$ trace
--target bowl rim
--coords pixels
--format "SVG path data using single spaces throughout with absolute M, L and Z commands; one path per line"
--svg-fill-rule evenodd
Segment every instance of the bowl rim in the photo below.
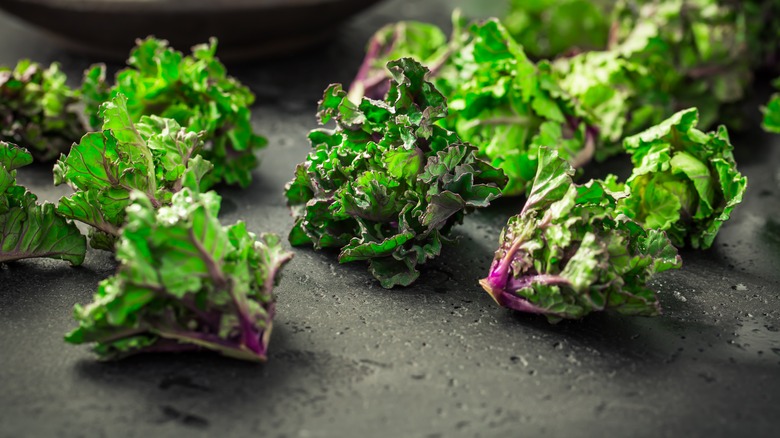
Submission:
M 183 0 L 47 0 L 0 0 L 0 7 L 10 4 L 23 5 L 32 7 L 37 6 L 62 10 L 114 12 L 136 12 L 142 8 L 146 12 L 183 12 L 248 10 L 275 9 L 320 6 L 330 4 L 347 2 L 351 0 Z

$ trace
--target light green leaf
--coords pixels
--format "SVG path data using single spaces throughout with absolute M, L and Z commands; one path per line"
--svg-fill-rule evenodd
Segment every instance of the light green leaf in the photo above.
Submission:
M 79 326 L 65 337 L 67 341 L 75 344 L 95 343 L 94 351 L 103 359 L 115 359 L 138 353 L 158 351 L 187 351 L 209 349 L 230 357 L 254 361 L 266 360 L 274 310 L 273 288 L 279 281 L 280 270 L 293 256 L 281 248 L 278 237 L 268 234 L 258 237 L 247 231 L 243 222 L 224 228 L 217 218 L 220 200 L 213 192 L 201 194 L 185 188 L 173 195 L 170 206 L 155 207 L 151 199 L 139 191 L 133 192 L 133 204 L 127 209 L 128 221 L 121 234 L 116 255 L 120 265 L 116 274 L 100 283 L 93 302 L 85 306 L 76 305 L 74 313 Z

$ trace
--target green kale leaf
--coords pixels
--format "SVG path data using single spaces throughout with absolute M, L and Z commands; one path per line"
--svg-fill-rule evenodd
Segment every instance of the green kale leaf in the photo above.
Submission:
M 356 76 L 351 83 L 349 94 L 352 101 L 358 101 L 363 97 L 368 97 L 374 99 L 383 99 L 389 89 L 392 77 L 386 65 L 393 60 L 410 57 L 427 66 L 434 71 L 449 59 L 452 49 L 452 44 L 440 28 L 432 24 L 414 21 L 401 21 L 383 26 L 371 38 L 368 43 L 364 60 Z M 453 20 L 455 27 L 453 38 L 461 33 L 458 27 L 457 14 Z
M 702 110 L 701 123 L 704 128 L 711 126 L 722 117 L 721 112 L 728 105 L 741 100 L 748 92 L 752 79 L 750 51 L 746 42 L 750 30 L 747 26 L 744 12 L 737 2 L 726 2 L 719 0 L 621 0 L 616 6 L 614 16 L 613 50 L 620 52 L 624 57 L 647 68 L 656 82 L 653 89 L 667 93 L 668 109 L 661 114 L 663 118 L 683 108 L 697 107 Z
M 761 109 L 764 115 L 762 126 L 766 131 L 774 133 L 780 133 L 780 93 L 774 93 L 765 107 Z M 775 81 L 775 87 L 780 88 L 780 79 Z
M 211 164 L 196 154 L 202 149 L 201 134 L 192 132 L 180 127 L 176 121 L 155 116 L 142 116 L 135 124 L 128 111 L 126 98 L 120 94 L 101 106 L 100 116 L 103 120 L 103 131 L 86 134 L 78 144 L 74 144 L 68 155 L 63 155 L 55 165 L 54 172 L 55 185 L 66 183 L 74 189 L 75 193 L 60 200 L 57 210 L 64 217 L 90 225 L 90 245 L 97 249 L 113 250 L 115 241 L 125 220 L 125 211 L 130 202 L 130 194 L 136 190 L 146 193 L 152 205 L 159 207 L 169 204 L 173 195 L 184 187 L 196 189 L 202 185 L 202 180 L 212 168 Z
M 454 67 L 441 81 L 447 82 L 442 88 L 448 89 L 449 113 L 443 125 L 455 131 L 463 140 L 478 146 L 480 155 L 505 172 L 509 179 L 505 195 L 522 195 L 536 172 L 536 159 L 538 147 L 544 146 L 556 148 L 560 156 L 572 162 L 578 167 L 589 161 L 595 150 L 595 134 L 577 114 L 576 104 L 560 87 L 556 76 L 548 62 L 542 61 L 537 64 L 533 63 L 497 20 L 489 20 L 469 28 L 473 37 L 467 46 L 453 55 L 452 63 Z
M 780 0 L 744 0 L 734 4 L 740 7 L 747 31 L 747 45 L 750 51 L 751 65 L 754 69 L 763 68 L 770 68 L 777 69 L 780 58 Z
M 82 95 L 87 107 L 87 114 L 95 124 L 99 106 L 105 101 L 120 94 L 125 95 L 131 120 L 137 122 L 145 115 L 154 115 L 172 119 L 191 132 L 203 132 L 204 148 L 198 153 L 214 165 L 214 171 L 201 181 L 203 191 L 221 181 L 246 187 L 250 184 L 253 170 L 258 164 L 255 152 L 266 144 L 266 140 L 253 132 L 250 108 L 254 101 L 254 96 L 250 90 L 235 79 L 227 75 L 225 67 L 215 56 L 217 47 L 216 39 L 212 39 L 210 43 L 193 47 L 191 56 L 185 56 L 169 47 L 167 41 L 150 38 L 138 42 L 128 60 L 129 67 L 118 72 L 113 86 L 109 88 L 105 81 L 105 65 L 96 65 L 86 72 L 82 91 Z
M 390 76 L 383 63 L 395 56 L 411 56 L 431 69 L 431 81 L 449 101 L 448 117 L 438 123 L 479 148 L 479 155 L 504 170 L 510 180 L 504 195 L 523 195 L 534 175 L 536 152 L 540 146 L 554 148 L 577 168 L 592 159 L 602 160 L 623 151 L 622 139 L 658 124 L 681 109 L 699 107 L 702 129 L 728 117 L 732 126 L 741 122 L 737 104 L 750 90 L 754 68 L 775 64 L 780 12 L 780 0 L 733 2 L 718 0 L 622 0 L 616 3 L 569 0 L 512 1 L 510 14 L 500 23 L 494 19 L 469 25 L 456 14 L 452 34 L 447 41 L 443 30 L 426 23 L 402 22 L 384 27 L 372 38 L 365 61 L 350 90 L 350 99 L 355 103 L 363 96 L 380 100 L 390 85 Z M 532 62 L 530 58 L 563 55 L 556 60 Z M 608 26 L 608 39 L 603 35 Z
M 495 19 L 465 27 L 456 14 L 454 20 L 456 25 L 449 43 L 441 51 L 422 50 L 420 46 L 400 45 L 399 50 L 383 52 L 375 50 L 367 56 L 363 66 L 373 66 L 368 69 L 362 69 L 352 86 L 350 97 L 354 103 L 364 93 L 371 98 L 381 98 L 380 93 L 390 86 L 389 81 L 381 82 L 386 72 L 374 66 L 377 62 L 398 53 L 421 57 L 431 70 L 432 82 L 449 100 L 448 116 L 436 123 L 457 133 L 461 139 L 478 147 L 479 155 L 504 171 L 510 180 L 503 193 L 510 196 L 523 194 L 535 173 L 536 150 L 540 146 L 554 147 L 577 167 L 586 164 L 594 154 L 597 146 L 597 130 L 589 126 L 586 119 L 591 114 L 583 108 L 560 87 L 558 74 L 547 61 L 542 61 L 537 64 L 530 60 L 501 24 Z M 443 38 L 444 34 L 429 25 L 402 22 L 394 25 L 393 29 L 424 29 Z M 369 49 L 376 47 L 385 35 L 380 32 L 375 36 Z M 385 53 L 378 57 L 373 53 Z
M 273 289 L 280 279 L 280 271 L 293 256 L 282 248 L 278 237 L 272 234 L 262 234 L 259 239 L 240 222 L 224 228 L 217 218 L 221 199 L 213 192 L 199 194 L 186 188 L 173 195 L 170 206 L 157 208 L 151 198 L 137 190 L 131 196 L 132 204 L 127 210 L 127 222 L 121 233 L 116 255 L 120 265 L 116 274 L 100 283 L 93 302 L 85 306 L 76 305 L 74 314 L 80 326 L 66 336 L 67 341 L 74 344 L 95 343 L 94 350 L 102 359 L 115 359 L 142 352 L 175 352 L 207 349 L 242 360 L 261 361 L 266 360 L 274 313 Z
M 626 150 L 631 154 L 634 170 L 626 185 L 628 196 L 620 201 L 619 210 L 647 228 L 666 230 L 673 243 L 679 247 L 689 244 L 693 247 L 705 249 L 711 246 L 721 226 L 729 217 L 735 206 L 741 202 L 747 185 L 747 179 L 738 172 L 726 128 L 722 125 L 715 132 L 705 133 L 697 129 L 698 112 L 695 108 L 679 112 L 659 125 L 625 140 Z
M 49 203 L 37 204 L 37 197 L 23 187 L 16 184 L 16 169 L 30 164 L 33 159 L 31 154 L 25 150 L 5 142 L 0 142 L 0 263 L 30 258 L 44 257 L 65 260 L 74 265 L 80 265 L 84 260 L 86 249 L 86 240 L 73 223 L 56 214 L 55 206 Z
M 501 20 L 516 41 L 522 46 L 528 55 L 536 59 L 548 59 L 574 51 L 586 51 L 604 49 L 607 45 L 610 26 L 609 14 L 610 2 L 602 0 L 598 1 L 586 0 L 511 0 L 509 13 Z
M 660 309 L 656 294 L 645 285 L 653 274 L 681 266 L 681 258 L 663 231 L 646 229 L 616 211 L 618 200 L 603 181 L 592 181 L 582 186 L 572 182 L 573 168 L 564 160 L 559 158 L 555 151 L 539 148 L 537 173 L 527 201 L 520 214 L 510 219 L 499 240 L 499 247 L 489 273 L 480 283 L 499 305 L 519 311 L 545 315 L 551 323 L 564 319 L 577 319 L 595 311 L 612 310 L 622 314 L 651 316 L 659 313 Z
M 627 135 L 634 134 L 662 121 L 668 109 L 668 96 L 662 91 L 655 89 L 655 79 L 651 77 L 647 68 L 624 57 L 616 51 L 594 51 L 556 60 L 553 65 L 558 77 L 558 85 L 577 102 L 575 109 L 579 117 L 585 120 L 598 136 L 595 158 L 600 161 L 617 154 L 623 152 L 622 140 Z
M 507 180 L 503 173 L 476 157 L 477 150 L 437 124 L 447 113 L 447 101 L 426 78 L 428 70 L 407 57 L 387 65 L 394 78 L 385 101 L 364 98 L 358 104 L 351 102 L 340 85 L 332 85 L 325 92 L 319 108 L 319 118 L 322 124 L 335 120 L 336 130 L 318 129 L 311 132 L 309 138 L 314 148 L 305 162 L 296 167 L 294 179 L 287 185 L 286 196 L 296 222 L 289 238 L 293 245 L 312 245 L 316 248 L 340 248 L 339 261 L 343 263 L 361 260 L 369 261 L 372 273 L 385 288 L 411 284 L 419 275 L 417 266 L 438 255 L 452 227 L 463 220 L 465 213 L 480 207 L 485 207 L 500 195 Z
M 14 69 L 0 66 L 0 140 L 12 142 L 28 149 L 37 161 L 49 161 L 55 159 L 60 153 L 64 152 L 85 132 L 74 105 L 78 102 L 77 93 L 66 85 L 66 75 L 60 71 L 59 64 L 53 63 L 47 68 L 28 60 L 21 60 Z

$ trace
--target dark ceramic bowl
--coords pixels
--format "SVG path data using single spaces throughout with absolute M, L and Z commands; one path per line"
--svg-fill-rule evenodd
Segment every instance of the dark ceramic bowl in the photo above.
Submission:
M 288 53 L 325 40 L 334 33 L 336 28 L 344 19 L 361 11 L 380 0 L 0 0 L 0 8 L 47 32 L 71 48 L 97 56 L 123 60 L 137 38 L 152 35 L 169 40 L 173 47 L 184 50 L 195 44 L 205 42 L 212 36 L 219 38 L 219 54 L 222 59 L 246 59 Z

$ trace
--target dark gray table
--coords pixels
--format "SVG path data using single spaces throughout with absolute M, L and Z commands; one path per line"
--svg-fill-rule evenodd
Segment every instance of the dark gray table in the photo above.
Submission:
M 428 265 L 415 287 L 389 291 L 379 288 L 361 264 L 339 266 L 334 255 L 299 249 L 278 290 L 278 312 L 267 365 L 244 363 L 209 354 L 154 355 L 98 364 L 87 348 L 64 344 L 61 336 L 75 325 L 70 316 L 73 304 L 89 302 L 98 282 L 113 272 L 111 255 L 91 250 L 83 267 L 75 269 L 54 261 L 27 261 L 0 268 L 0 436 L 237 436 L 320 437 L 408 436 L 412 437 L 576 435 L 659 436 L 775 436 L 780 425 L 780 201 L 780 139 L 758 131 L 733 137 L 741 170 L 751 178 L 748 195 L 710 252 L 683 251 L 684 269 L 657 277 L 652 286 L 659 291 L 665 315 L 650 319 L 596 314 L 582 321 L 550 325 L 543 319 L 499 309 L 475 281 L 486 274 L 501 226 L 521 201 L 504 200 L 488 211 L 473 214 L 459 230 L 460 246 L 447 248 L 439 260 Z M 350 80 L 360 62 L 364 41 L 380 24 L 402 18 L 427 18 L 446 25 L 451 1 L 397 0 L 376 8 L 347 25 L 331 45 L 289 58 L 230 68 L 259 95 L 254 111 L 256 127 L 271 140 L 250 189 L 222 188 L 225 223 L 244 219 L 252 230 L 286 234 L 291 225 L 281 189 L 308 150 L 307 131 L 315 126 L 315 104 L 327 83 Z M 59 60 L 70 75 L 78 75 L 92 60 L 65 53 L 35 32 L 0 15 L 0 63 L 10 64 L 25 56 L 44 62 Z M 55 200 L 67 191 L 51 187 L 49 168 L 38 166 L 22 172 L 19 180 L 46 199 Z M 593 171 L 628 169 L 619 159 Z

